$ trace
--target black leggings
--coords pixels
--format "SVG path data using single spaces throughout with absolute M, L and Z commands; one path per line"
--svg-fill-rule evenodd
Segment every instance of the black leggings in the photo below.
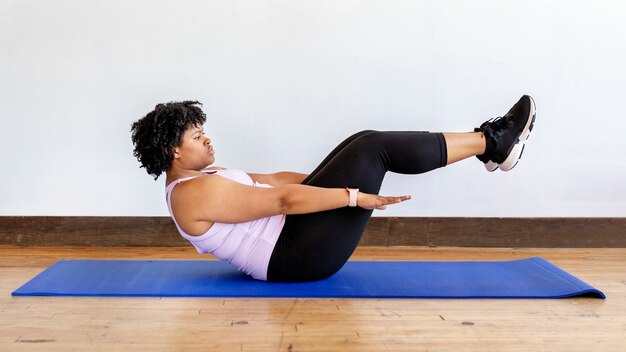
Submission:
M 378 194 L 387 171 L 403 174 L 419 174 L 447 165 L 447 148 L 443 134 L 423 131 L 381 131 L 365 130 L 352 135 L 335 148 L 326 158 L 301 184 L 330 188 L 354 187 L 365 193 Z M 342 268 L 356 248 L 373 211 L 364 209 L 357 206 L 304 214 L 288 214 L 286 220 L 270 259 L 267 276 L 267 281 L 297 282 L 302 281 L 313 281 L 326 278 L 334 274 Z M 346 202 L 349 195 L 346 191 Z

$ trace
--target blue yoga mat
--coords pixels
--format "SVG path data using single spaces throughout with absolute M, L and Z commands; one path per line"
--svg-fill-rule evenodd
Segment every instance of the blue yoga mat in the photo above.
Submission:
M 479 262 L 397 262 L 349 261 L 339 272 L 325 280 L 303 283 L 275 283 L 255 280 L 237 270 L 234 266 L 222 261 L 120 260 L 67 260 L 59 261 L 13 292 L 14 296 L 48 295 L 59 296 L 147 296 L 170 297 L 312 297 L 355 298 L 559 298 L 577 296 L 605 298 L 603 293 L 541 258 L 531 258 L 522 260 Z

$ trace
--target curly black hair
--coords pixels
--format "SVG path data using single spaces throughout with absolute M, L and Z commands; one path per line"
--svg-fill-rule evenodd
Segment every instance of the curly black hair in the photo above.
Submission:
M 148 174 L 154 176 L 154 181 L 170 167 L 173 159 L 173 149 L 181 144 L 183 135 L 186 130 L 194 126 L 202 126 L 206 120 L 206 116 L 199 106 L 203 105 L 196 101 L 184 101 L 182 102 L 172 102 L 156 105 L 155 109 L 131 125 L 132 139 L 135 148 L 133 154 L 146 170 Z

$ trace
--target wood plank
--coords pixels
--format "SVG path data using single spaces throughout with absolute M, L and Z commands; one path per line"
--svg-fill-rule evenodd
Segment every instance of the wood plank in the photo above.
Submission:
M 495 247 L 550 248 L 560 247 L 567 248 L 621 248 L 626 247 L 626 218 L 390 218 L 390 228 L 386 245 L 392 246 L 405 245 L 409 246 L 413 245 L 455 247 Z M 416 239 L 422 243 L 415 244 Z
M 127 246 L 183 246 L 188 243 L 179 235 L 171 217 L 106 217 L 38 216 L 6 216 L 0 218 L 0 245 L 21 246 L 94 246 L 104 247 Z
M 351 260 L 507 260 L 541 256 L 604 291 L 608 300 L 586 298 L 509 300 L 395 299 L 185 298 L 35 297 L 11 297 L 10 292 L 59 259 L 214 259 L 208 255 L 200 255 L 191 248 L 100 248 L 96 247 L 76 248 L 0 248 L 0 350 L 14 351 L 27 350 L 60 351 L 94 349 L 103 350 L 280 351 L 493 351 L 622 351 L 626 338 L 626 249 L 462 248 L 394 247 L 358 247 Z
M 626 218 L 474 218 L 452 217 L 372 217 L 361 238 L 359 246 L 408 246 L 509 247 L 532 248 L 626 248 Z M 50 246 L 147 247 L 178 247 L 188 245 L 179 233 L 170 217 L 28 217 L 6 216 L 0 218 L 0 246 Z

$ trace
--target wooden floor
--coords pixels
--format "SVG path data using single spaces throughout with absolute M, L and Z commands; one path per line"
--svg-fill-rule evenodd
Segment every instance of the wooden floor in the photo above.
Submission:
M 392 247 L 360 247 L 351 260 L 507 260 L 541 256 L 604 292 L 607 300 L 584 298 L 536 300 L 486 299 L 465 300 L 407 299 L 275 299 L 144 298 L 32 297 L 10 297 L 11 292 L 59 259 L 201 259 L 193 248 L 0 248 L 0 351 L 39 350 L 73 351 L 77 350 L 250 351 L 559 351 L 626 351 L 626 249 L 488 249 Z

